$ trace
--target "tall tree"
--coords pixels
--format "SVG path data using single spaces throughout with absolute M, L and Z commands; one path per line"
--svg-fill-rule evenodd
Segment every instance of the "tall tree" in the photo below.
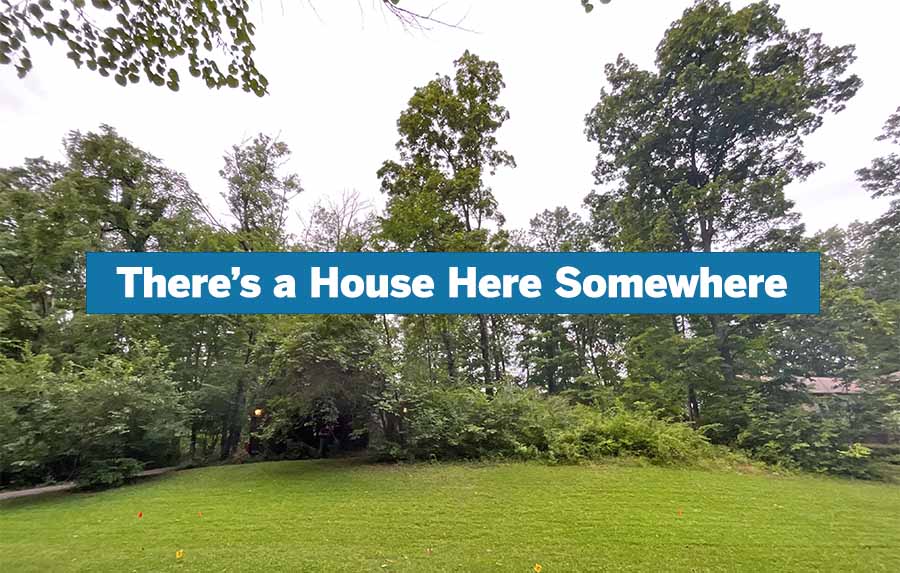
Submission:
M 440 76 L 416 90 L 397 122 L 400 139 L 396 146 L 400 154 L 400 161 L 386 161 L 378 172 L 388 200 L 382 224 L 384 236 L 401 249 L 436 251 L 477 251 L 489 249 L 491 245 L 490 222 L 500 225 L 503 221 L 494 196 L 484 178 L 503 166 L 516 166 L 512 155 L 500 149 L 495 134 L 510 115 L 497 101 L 504 84 L 498 65 L 466 51 L 455 63 L 454 76 Z M 491 347 L 488 316 L 478 315 L 482 373 L 485 387 L 492 388 Z M 453 345 L 448 328 L 442 328 L 449 371 L 455 371 Z
M 81 276 L 83 269 L 83 251 L 98 245 L 99 235 L 96 230 L 96 216 L 85 212 L 76 193 L 62 182 L 66 172 L 66 165 L 50 162 L 42 159 L 26 159 L 24 166 L 0 169 L 0 285 L 7 288 L 6 296 L 22 297 L 23 304 L 34 309 L 40 317 L 47 317 L 58 302 L 67 307 L 66 301 L 78 307 L 83 294 Z M 37 327 L 34 323 L 27 330 L 31 331 L 30 342 L 36 342 Z M 19 327 L 25 326 L 20 321 L 26 315 L 15 313 Z
M 139 252 L 172 249 L 188 249 L 201 226 L 195 215 L 196 198 L 183 176 L 165 167 L 157 158 L 135 146 L 109 126 L 102 126 L 98 132 L 70 132 L 64 141 L 66 156 L 65 163 L 51 163 L 42 159 L 28 159 L 23 166 L 0 170 L 0 284 L 8 286 L 31 303 L 32 313 L 9 315 L 19 331 L 20 342 L 28 342 L 34 350 L 52 351 L 58 360 L 73 360 L 86 365 L 127 334 L 124 325 L 141 322 L 125 317 L 87 317 L 82 313 L 84 306 L 84 252 L 97 249 Z M 88 325 L 96 333 L 92 343 L 73 344 L 76 329 Z M 75 347 L 86 362 L 74 356 Z
M 525 315 L 518 318 L 521 338 L 517 346 L 526 375 L 528 384 L 545 389 L 549 394 L 557 393 L 568 387 L 583 371 L 575 338 L 572 332 L 572 318 L 565 315 Z M 528 250 L 544 252 L 585 251 L 591 246 L 586 226 L 577 213 L 570 212 L 566 207 L 559 207 L 552 210 L 545 210 L 532 218 L 526 236 Z
M 810 30 L 791 31 L 778 15 L 778 8 L 763 0 L 737 10 L 717 0 L 698 0 L 668 29 L 656 51 L 655 69 L 643 70 L 623 56 L 605 68 L 609 87 L 603 90 L 600 101 L 586 118 L 588 138 L 600 146 L 594 173 L 597 183 L 610 185 L 606 191 L 588 196 L 600 242 L 625 250 L 711 251 L 724 246 L 759 250 L 796 248 L 801 228 L 783 191 L 789 182 L 810 176 L 820 165 L 805 158 L 803 138 L 819 129 L 826 114 L 840 112 L 862 83 L 847 70 L 855 58 L 853 45 L 832 47 Z M 671 320 L 676 332 L 716 344 L 725 381 L 734 382 L 745 340 L 735 335 L 732 320 L 713 316 Z M 687 382 L 688 413 L 695 422 L 699 416 L 699 402 L 693 382 Z
M 271 250 L 284 250 L 290 237 L 285 227 L 290 203 L 302 190 L 298 177 L 295 173 L 281 174 L 292 153 L 287 145 L 261 133 L 251 141 L 240 145 L 234 145 L 224 159 L 226 164 L 220 172 L 227 184 L 227 189 L 223 194 L 231 216 L 236 221 L 233 230 L 241 248 L 246 251 Z
M 154 250 L 166 250 L 171 229 L 168 222 L 181 216 L 193 216 L 196 197 L 183 175 L 165 167 L 156 157 L 140 149 L 118 134 L 114 128 L 103 124 L 98 132 L 81 133 L 77 131 L 69 133 L 65 143 L 69 163 L 68 184 L 75 188 L 80 195 L 84 207 L 93 208 L 101 223 L 100 231 L 107 248 L 135 252 Z
M 230 226 L 220 222 L 206 208 L 206 215 L 218 229 L 220 243 L 214 250 L 275 251 L 288 249 L 290 238 L 286 225 L 290 201 L 302 191 L 297 174 L 284 172 L 291 153 L 287 145 L 261 133 L 251 141 L 233 146 L 224 158 L 225 165 L 219 174 L 226 180 L 227 190 L 222 194 L 234 223 Z M 231 371 L 228 378 L 233 382 L 233 390 L 221 419 L 220 455 L 223 459 L 232 455 L 240 444 L 247 413 L 247 397 L 254 389 L 273 350 L 267 343 L 268 330 L 274 325 L 267 317 L 260 316 L 230 317 L 227 330 L 243 339 L 230 349 Z
M 893 337 L 881 337 L 871 343 L 875 352 L 879 355 L 882 373 L 900 371 L 900 301 L 900 291 L 897 287 L 900 282 L 900 153 L 895 151 L 873 160 L 870 166 L 859 170 L 857 174 L 864 187 L 875 197 L 889 196 L 894 197 L 887 211 L 874 221 L 864 226 L 867 232 L 862 260 L 862 271 L 859 275 L 858 284 L 863 287 L 868 295 L 880 302 L 893 317 L 894 329 Z M 898 146 L 900 142 L 900 108 L 887 119 L 882 134 L 876 139 Z
M 793 180 L 805 178 L 820 166 L 804 156 L 803 138 L 821 127 L 825 114 L 840 112 L 862 84 L 858 77 L 846 72 L 855 58 L 853 45 L 829 47 L 816 32 L 789 30 L 774 5 L 759 1 L 736 11 L 717 0 L 699 0 L 668 29 L 656 51 L 656 69 L 643 70 L 623 56 L 605 68 L 609 87 L 603 90 L 600 102 L 587 116 L 587 137 L 600 145 L 595 175 L 598 184 L 613 184 L 604 206 L 616 215 L 618 240 L 627 248 L 711 251 L 717 245 L 741 246 L 790 221 L 791 202 L 784 195 L 784 187 Z
M 571 211 L 565 207 L 558 207 L 552 210 L 546 209 L 531 219 L 527 235 L 530 248 L 542 252 L 553 252 L 586 251 L 592 246 L 588 226 L 577 213 Z
M 502 225 L 503 219 L 492 191 L 485 181 L 485 176 L 494 174 L 499 167 L 515 166 L 513 156 L 499 148 L 495 133 L 509 117 L 507 110 L 497 101 L 504 84 L 498 65 L 466 51 L 454 64 L 456 70 L 453 76 L 441 76 L 416 90 L 397 122 L 400 139 L 396 144 L 401 161 L 386 161 L 378 172 L 388 203 L 383 224 L 386 237 L 402 248 L 417 250 L 484 250 L 488 241 L 487 224 L 492 221 Z
M 861 276 L 868 291 L 878 300 L 893 300 L 900 303 L 900 295 L 895 287 L 900 281 L 900 153 L 894 151 L 884 156 L 874 159 L 868 167 L 858 170 L 857 175 L 865 188 L 875 197 L 898 197 L 892 201 L 887 212 L 870 224 L 864 270 Z M 900 107 L 896 112 L 890 116 L 885 124 L 883 132 L 877 139 L 900 147 Z

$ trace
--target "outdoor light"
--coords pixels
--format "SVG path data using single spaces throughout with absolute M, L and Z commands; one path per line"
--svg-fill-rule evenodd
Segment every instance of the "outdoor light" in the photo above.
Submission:
M 255 417 L 261 417 L 263 414 L 263 409 L 259 408 L 256 408 L 253 413 Z

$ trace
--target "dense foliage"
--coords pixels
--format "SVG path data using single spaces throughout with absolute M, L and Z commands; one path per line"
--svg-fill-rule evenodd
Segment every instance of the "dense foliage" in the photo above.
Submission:
M 176 91 L 180 88 L 180 76 L 172 61 L 187 56 L 189 74 L 202 79 L 210 88 L 238 87 L 261 96 L 267 92 L 267 80 L 257 69 L 253 58 L 255 25 L 246 17 L 249 5 L 245 0 L 223 0 L 204 2 L 169 0 L 149 2 L 129 0 L 92 0 L 89 7 L 84 0 L 39 0 L 13 3 L 6 0 L 0 16 L 0 64 L 13 64 L 21 78 L 33 68 L 32 56 L 27 47 L 29 38 L 42 39 L 52 45 L 57 41 L 68 50 L 66 54 L 79 68 L 83 65 L 104 77 L 111 77 L 121 86 L 138 82 L 142 76 L 154 84 Z M 224 61 L 218 62 L 218 54 L 224 54 Z M 108 24 L 102 28 L 97 22 Z
M 144 467 L 261 457 L 290 459 L 369 449 L 381 458 L 399 460 L 502 458 L 574 463 L 612 456 L 642 456 L 665 464 L 718 456 L 722 445 L 741 449 L 759 460 L 792 468 L 869 477 L 881 474 L 873 459 L 889 459 L 900 429 L 900 202 L 877 220 L 808 236 L 783 189 L 818 166 L 804 156 L 804 139 L 850 100 L 861 83 L 851 72 L 853 46 L 827 46 L 816 33 L 789 30 L 774 6 L 761 1 L 736 11 L 714 0 L 700 0 L 665 33 L 653 69 L 643 70 L 623 57 L 606 68 L 609 87 L 586 119 L 588 138 L 598 145 L 597 189 L 585 199 L 587 218 L 562 206 L 536 214 L 527 229 L 509 231 L 486 177 L 516 163 L 496 138 L 510 114 L 501 103 L 504 84 L 499 65 L 465 51 L 452 70 L 415 90 L 398 121 L 398 155 L 377 171 L 387 206 L 377 213 L 352 193 L 313 208 L 298 237 L 290 232 L 291 199 L 303 191 L 298 176 L 286 170 L 290 147 L 264 134 L 229 147 L 221 169 L 227 213 L 213 212 L 182 176 L 105 125 L 93 133 L 69 132 L 61 163 L 37 158 L 0 171 L 0 480 L 4 486 L 77 478 L 87 485 L 116 485 Z M 724 248 L 823 252 L 821 314 L 805 316 L 514 316 L 97 316 L 84 313 L 84 251 L 462 250 L 467 251 L 709 250 Z M 859 171 L 862 184 L 875 195 L 897 195 L 896 152 Z M 858 384 L 863 392 L 821 396 L 810 394 L 804 381 L 815 375 Z M 885 126 L 885 144 L 897 144 L 897 115 Z
M 250 14 L 250 3 L 245 0 L 91 0 L 90 5 L 84 0 L 28 0 L 17 2 L 3 0 L 0 4 L 0 64 L 13 65 L 22 79 L 35 67 L 27 42 L 35 38 L 67 49 L 66 55 L 79 69 L 83 66 L 103 77 L 111 77 L 121 86 L 138 83 L 142 76 L 155 85 L 179 91 L 182 79 L 176 63 L 187 57 L 189 75 L 203 81 L 208 88 L 238 88 L 262 97 L 268 93 L 268 79 L 257 69 L 254 57 L 256 47 L 253 40 L 256 30 Z M 432 14 L 424 14 L 400 5 L 400 0 L 381 0 L 382 6 L 405 26 L 424 27 L 430 22 L 453 27 Z M 587 0 L 580 1 L 587 13 L 595 7 Z
M 470 388 L 434 388 L 411 400 L 399 432 L 377 449 L 387 459 L 473 459 L 492 458 L 526 460 L 536 459 L 556 463 L 574 463 L 599 460 L 607 457 L 636 456 L 663 463 L 690 463 L 716 457 L 719 453 L 711 447 L 703 434 L 685 424 L 670 420 L 662 420 L 645 411 L 604 410 L 572 404 L 560 396 L 545 397 L 534 391 L 511 386 L 499 390 L 490 398 L 483 392 Z

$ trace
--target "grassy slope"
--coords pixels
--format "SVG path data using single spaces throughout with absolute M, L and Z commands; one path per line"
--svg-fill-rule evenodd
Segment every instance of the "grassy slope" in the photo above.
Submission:
M 595 467 L 551 467 L 527 464 L 496 465 L 372 466 L 346 461 L 313 461 L 256 464 L 191 470 L 105 493 L 64 495 L 0 503 L 0 570 L 9 571 L 529 571 L 540 562 L 544 573 L 613 570 L 770 570 L 900 571 L 900 487 L 838 480 L 615 465 Z M 175 560 L 177 549 L 184 549 L 184 559 Z

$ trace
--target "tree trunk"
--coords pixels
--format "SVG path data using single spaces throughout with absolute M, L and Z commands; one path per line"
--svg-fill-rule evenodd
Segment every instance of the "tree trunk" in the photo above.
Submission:
M 228 437 L 229 421 L 228 414 L 223 414 L 222 418 L 220 448 L 220 459 L 223 460 L 227 459 L 229 455 L 228 444 Z
M 238 382 L 235 393 L 233 407 L 230 417 L 230 421 L 227 444 L 227 456 L 233 455 L 240 444 L 245 406 L 246 394 L 246 385 L 243 376 Z
M 196 420 L 191 423 L 190 445 L 189 448 L 189 457 L 193 460 L 196 455 L 196 451 L 198 432 L 198 424 Z
M 735 378 L 735 372 L 734 357 L 728 347 L 728 321 L 731 317 L 724 317 L 724 320 L 719 320 L 723 318 L 712 314 L 709 318 L 716 338 L 717 350 L 722 359 L 722 364 L 723 376 L 727 383 L 733 382 Z
M 686 387 L 687 397 L 687 401 L 686 406 L 688 418 L 691 423 L 696 426 L 699 422 L 700 416 L 700 408 L 695 386 L 692 382 L 688 382 Z M 674 331 L 683 337 L 687 336 L 686 335 L 687 324 L 684 315 L 679 323 L 678 315 L 672 315 L 672 322 Z
M 432 339 L 426 318 L 426 315 L 419 315 L 418 320 L 420 321 L 422 332 L 422 338 L 425 349 L 425 356 L 427 363 L 429 376 L 429 380 L 433 383 L 436 381 Z
M 444 348 L 447 366 L 448 376 L 452 382 L 457 379 L 457 373 L 452 338 L 449 331 L 446 319 L 441 322 L 440 332 Z
M 382 319 L 382 324 L 384 331 L 386 344 L 390 350 L 393 343 L 391 335 L 389 323 L 386 314 L 381 315 Z
M 478 314 L 480 338 L 481 358 L 483 372 L 485 389 L 488 394 L 492 396 L 494 389 L 493 378 L 491 370 L 490 349 L 490 337 L 488 329 L 487 318 L 484 314 Z
M 695 389 L 693 383 L 688 383 L 687 388 L 687 402 L 688 416 L 691 423 L 696 426 L 699 422 L 700 416 L 700 412 L 699 405 Z
M 728 320 L 720 321 L 720 317 L 714 315 L 710 315 L 709 320 L 716 338 L 716 343 L 718 352 L 722 359 L 722 373 L 725 380 L 729 383 L 733 382 L 735 376 L 734 359 L 726 343 L 728 336 Z M 712 221 L 708 221 L 706 225 L 701 229 L 703 237 L 702 244 L 704 252 L 711 252 L 715 231 Z
M 501 342 L 498 336 L 499 329 L 497 325 L 497 320 L 495 315 L 490 315 L 491 328 L 493 335 L 493 347 L 494 369 L 495 369 L 494 376 L 495 381 L 500 381 L 505 373 L 506 367 L 506 361 Z
M 247 382 L 246 383 L 247 369 L 251 360 L 253 347 L 255 340 L 255 332 L 251 330 L 248 334 L 248 344 L 245 354 L 244 367 L 236 386 L 229 422 L 228 434 L 227 439 L 223 445 L 223 459 L 233 455 L 240 443 L 244 419 Z
M 560 354 L 559 342 L 551 342 L 548 352 L 551 366 L 547 371 L 547 388 L 548 394 L 554 395 L 559 391 L 558 378 L 557 374 L 559 369 L 555 360 Z

